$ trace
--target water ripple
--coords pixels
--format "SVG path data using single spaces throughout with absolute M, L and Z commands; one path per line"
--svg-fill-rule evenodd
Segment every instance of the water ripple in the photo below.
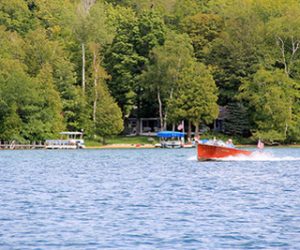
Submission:
M 194 149 L 176 150 L 149 150 L 139 149 L 135 150 L 30 151 L 0 151 L 0 249 L 7 249 L 224 249 L 300 249 L 300 198 L 298 192 L 300 186 L 299 149 L 273 149 L 268 151 L 277 158 L 251 161 L 243 159 L 223 162 L 197 162 Z

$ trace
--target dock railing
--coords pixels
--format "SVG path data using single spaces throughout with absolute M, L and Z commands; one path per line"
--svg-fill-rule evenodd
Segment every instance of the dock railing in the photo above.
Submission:
M 41 142 L 33 142 L 23 143 L 17 142 L 14 140 L 12 141 L 0 141 L 0 149 L 41 149 L 45 148 L 45 145 Z

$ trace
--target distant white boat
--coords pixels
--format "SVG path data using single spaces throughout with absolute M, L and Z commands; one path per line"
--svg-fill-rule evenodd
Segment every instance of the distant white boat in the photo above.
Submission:
M 60 132 L 61 137 L 67 137 L 67 139 L 50 140 L 46 140 L 45 143 L 45 148 L 48 149 L 81 149 L 85 148 L 83 137 L 83 133 L 81 132 L 72 132 L 69 131 L 65 132 Z

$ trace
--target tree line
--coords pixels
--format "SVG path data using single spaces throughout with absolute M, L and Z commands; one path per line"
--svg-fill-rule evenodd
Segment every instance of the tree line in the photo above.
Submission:
M 300 0 L 123 0 L 1 0 L 0 7 L 0 140 L 36 141 L 55 138 L 61 130 L 81 131 L 90 136 L 105 137 L 123 132 L 125 120 L 131 117 L 159 117 L 161 128 L 173 127 L 183 120 L 188 121 L 189 133 L 193 125 L 197 136 L 200 124 L 210 124 L 217 118 L 220 106 L 226 106 L 227 116 L 224 122 L 227 132 L 233 135 L 250 136 L 272 142 L 292 143 L 300 140 L 300 49 Z

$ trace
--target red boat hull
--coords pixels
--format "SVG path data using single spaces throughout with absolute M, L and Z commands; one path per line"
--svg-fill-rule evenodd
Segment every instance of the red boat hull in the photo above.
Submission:
M 249 151 L 232 148 L 220 146 L 211 145 L 203 144 L 199 143 L 197 146 L 197 157 L 199 161 L 216 160 L 232 156 L 237 156 L 242 155 L 247 156 L 251 155 L 252 152 Z

